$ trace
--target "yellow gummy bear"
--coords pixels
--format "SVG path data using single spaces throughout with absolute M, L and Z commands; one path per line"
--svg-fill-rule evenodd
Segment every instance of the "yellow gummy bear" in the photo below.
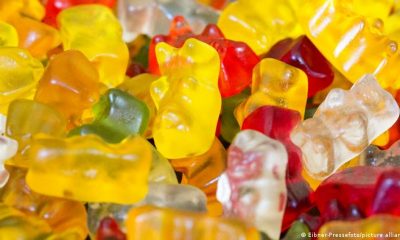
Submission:
M 87 202 L 106 202 L 124 204 L 131 204 L 141 200 L 147 193 L 148 188 L 147 181 L 152 159 L 152 151 L 149 143 L 143 138 L 139 136 L 133 136 L 126 139 L 118 144 L 108 144 L 99 137 L 94 135 L 72 137 L 67 139 L 50 137 L 39 136 L 33 142 L 29 151 L 30 165 L 26 179 L 28 185 L 34 191 L 46 195 Z
M 188 39 L 182 47 L 178 49 L 171 46 L 165 43 L 160 43 L 156 45 L 156 54 L 162 77 L 151 84 L 151 95 L 158 111 L 153 128 L 153 135 L 155 142 L 157 148 L 161 154 L 170 159 L 185 158 L 191 156 L 197 156 L 203 154 L 212 146 L 215 136 L 215 132 L 221 107 L 221 98 L 218 87 L 218 81 L 220 62 L 218 53 L 214 48 L 196 39 Z
M 7 20 L 12 17 L 19 16 L 23 15 L 37 20 L 42 20 L 45 14 L 45 10 L 43 5 L 40 0 L 0 0 L 0 20 Z
M 384 23 L 384 31 L 388 36 L 390 38 L 394 40 L 399 44 L 400 42 L 400 23 L 399 25 L 400 19 L 400 10 L 397 10 L 397 11 L 388 17 Z
M 366 74 L 374 74 L 383 88 L 389 88 L 400 89 L 400 81 L 397 81 L 398 77 L 397 71 L 392 71 L 400 65 L 400 60 L 398 48 L 398 44 L 381 33 L 382 29 L 380 24 L 374 24 L 367 18 L 355 12 L 349 7 L 354 2 L 346 0 L 312 0 L 307 2 L 299 13 L 299 20 L 306 31 L 307 35 L 311 40 L 327 59 L 353 83 Z
M 61 12 L 58 16 L 58 23 L 60 27 L 60 31 L 63 44 L 64 50 L 74 49 L 83 52 L 89 60 L 95 64 L 99 72 L 100 81 L 109 86 L 115 86 L 123 82 L 128 62 L 128 49 L 122 38 L 122 29 L 118 21 L 111 10 L 105 6 L 92 4 L 82 5 L 69 8 Z
M 18 35 L 16 29 L 11 25 L 5 22 L 1 21 L 0 22 L 0 47 L 17 47 L 18 45 Z
M 251 95 L 235 109 L 235 117 L 240 125 L 241 125 L 245 118 L 258 108 L 267 105 L 277 106 L 292 109 L 298 111 L 304 119 L 305 108 L 307 103 L 308 81 L 306 74 L 301 70 L 276 59 L 267 58 L 259 62 L 253 70 Z
M 40 61 L 32 57 L 26 50 L 13 47 L 0 48 L 0 112 L 6 112 L 9 104 L 11 101 L 17 98 L 32 97 L 32 92 L 35 88 L 37 83 L 43 74 L 44 69 Z
M 268 51 L 270 47 L 280 40 L 287 37 L 298 37 L 302 32 L 300 25 L 298 25 L 294 10 L 290 7 L 289 0 L 281 0 L 277 1 L 273 0 L 238 0 L 228 5 L 222 12 L 218 21 L 218 25 L 226 37 L 233 40 L 245 42 L 259 55 Z

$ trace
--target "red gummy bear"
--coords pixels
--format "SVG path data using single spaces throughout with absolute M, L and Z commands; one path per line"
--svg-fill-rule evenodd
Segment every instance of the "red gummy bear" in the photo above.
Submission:
M 333 81 L 334 77 L 334 73 L 330 64 L 306 36 L 301 36 L 295 40 L 291 39 L 284 39 L 274 45 L 266 55 L 268 57 L 275 58 L 300 69 L 304 71 L 308 78 L 308 97 L 312 97 L 318 92 L 329 86 Z
M 398 203 L 400 200 L 400 168 L 384 167 L 358 166 L 346 169 L 331 176 L 321 183 L 315 192 L 314 199 L 324 221 L 328 221 L 336 219 L 347 220 L 354 218 L 354 212 L 363 217 L 367 217 L 376 214 L 390 214 L 400 216 L 400 207 Z
M 70 7 L 82 4 L 100 4 L 113 8 L 116 2 L 116 0 L 47 0 L 46 6 L 45 7 L 46 11 L 46 15 L 42 21 L 52 26 L 57 27 L 57 15 L 63 10 Z
M 228 97 L 238 94 L 250 85 L 252 77 L 252 71 L 254 67 L 260 60 L 259 58 L 247 44 L 226 39 L 220 29 L 215 24 L 209 24 L 200 35 L 196 35 L 192 32 L 190 27 L 183 17 L 178 16 L 173 19 L 169 35 L 158 35 L 154 36 L 150 44 L 149 51 L 149 72 L 155 74 L 159 74 L 159 68 L 155 53 L 155 47 L 157 43 L 165 42 L 177 48 L 181 47 L 188 38 L 195 38 L 208 44 L 215 48 L 219 54 L 221 60 L 221 64 L 219 78 L 219 89 L 222 97 Z
M 106 218 L 102 219 L 98 228 L 96 235 L 96 239 L 99 240 L 126 240 L 126 236 L 119 228 L 118 224 L 113 218 L 109 217 L 104 217 Z
M 257 109 L 248 116 L 243 122 L 242 129 L 249 129 L 256 130 L 270 137 L 279 141 L 284 144 L 288 153 L 288 167 L 286 175 L 287 191 L 288 191 L 287 202 L 282 229 L 285 230 L 297 219 L 299 215 L 309 210 L 313 205 L 311 199 L 312 190 L 308 184 L 303 178 L 301 174 L 302 170 L 301 156 L 302 156 L 301 150 L 291 141 L 290 136 L 291 132 L 301 120 L 300 112 L 284 108 L 273 106 L 264 106 Z

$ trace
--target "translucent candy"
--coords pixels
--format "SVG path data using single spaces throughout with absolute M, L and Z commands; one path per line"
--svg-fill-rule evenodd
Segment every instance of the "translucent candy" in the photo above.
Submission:
M 211 217 L 205 214 L 202 214 L 176 210 L 165 208 L 161 208 L 149 206 L 142 207 L 133 209 L 129 212 L 126 224 L 128 235 L 128 239 L 132 240 L 149 239 L 167 239 L 174 240 L 185 239 L 208 240 L 239 240 L 243 239 L 250 240 L 256 240 L 260 239 L 259 232 L 255 229 L 247 226 L 243 223 L 237 220 Z
M 216 128 L 221 106 L 221 97 L 218 88 L 218 78 L 220 63 L 217 51 L 209 45 L 195 39 L 188 39 L 182 47 L 178 49 L 170 46 L 164 43 L 159 43 L 156 47 L 157 59 L 163 76 L 151 84 L 151 96 L 154 101 L 158 111 L 153 128 L 153 135 L 156 146 L 160 153 L 169 159 L 183 158 L 187 157 L 200 155 L 206 152 L 211 146 L 214 140 Z M 191 142 L 186 140 L 191 138 Z
M 291 137 L 292 141 L 302 149 L 303 155 L 303 165 L 308 174 L 317 179 L 323 179 L 335 172 L 342 165 L 361 153 L 373 140 L 392 126 L 399 116 L 399 107 L 392 96 L 379 86 L 379 85 L 372 75 L 367 75 L 353 85 L 353 87 L 348 91 L 340 89 L 334 89 L 329 93 L 324 102 L 320 105 L 312 118 L 306 120 L 293 131 Z
M 270 58 L 265 58 L 253 69 L 253 74 L 251 94 L 248 99 L 240 104 L 235 110 L 235 116 L 240 125 L 246 117 L 259 107 L 266 105 L 272 105 L 292 109 L 300 112 L 302 118 L 304 115 L 307 99 L 308 82 L 306 74 L 301 70 L 285 63 L 281 61 Z
M 115 86 L 124 81 L 125 73 L 128 63 L 128 48 L 122 40 L 122 30 L 120 25 L 113 13 L 108 7 L 102 5 L 88 4 L 86 5 L 80 5 L 66 9 L 59 14 L 58 21 L 64 49 L 67 50 L 71 49 L 78 50 L 85 54 L 87 58 L 95 64 L 99 73 L 100 81 L 108 86 Z
M 127 219 L 128 213 L 131 209 L 146 205 L 150 205 L 170 208 L 176 210 L 181 210 L 195 212 L 206 212 L 206 196 L 198 189 L 190 186 L 177 184 L 149 183 L 149 191 L 146 197 L 141 201 L 132 205 L 102 204 L 90 204 L 88 210 L 89 228 L 92 233 L 96 232 L 96 230 L 101 219 L 107 216 L 113 217 L 119 224 L 122 229 L 126 228 L 124 223 Z
M 217 198 L 224 206 L 224 215 L 237 217 L 244 220 L 247 224 L 254 225 L 273 239 L 279 238 L 287 196 L 285 178 L 288 156 L 285 148 L 283 144 L 266 136 L 258 131 L 250 130 L 243 130 L 236 136 L 228 150 L 228 164 L 226 172 L 218 179 Z
M 400 63 L 400 58 L 398 44 L 383 34 L 381 28 L 382 22 L 372 22 L 352 9 L 353 1 L 341 0 L 315 0 L 306 2 L 298 13 L 300 22 L 306 31 L 307 35 L 310 39 L 327 59 L 352 82 L 355 82 L 366 74 L 374 74 L 382 87 L 386 88 L 390 87 L 396 89 L 400 88 L 400 81 L 396 81 L 398 77 L 397 71 L 393 71 Z M 365 3 L 365 1 L 361 1 L 363 9 L 373 6 Z
M 44 69 L 40 61 L 34 58 L 25 50 L 17 48 L 5 47 L 0 49 L 0 111 L 3 113 L 7 111 L 8 105 L 11 101 L 18 98 L 32 97 L 32 92 L 43 73 Z
M 0 47 L 17 47 L 18 45 L 18 34 L 14 26 L 2 21 L 0 21 Z
M 302 31 L 297 22 L 294 10 L 290 5 L 288 0 L 282 0 L 278 1 L 270 0 L 239 0 L 229 4 L 222 12 L 221 16 L 218 20 L 218 25 L 226 37 L 233 40 L 245 42 L 259 55 L 267 52 L 270 48 L 270 47 L 283 38 L 290 37 L 296 37 L 301 34 Z
M 111 145 L 106 143 L 96 136 L 92 135 L 81 136 L 65 139 L 40 136 L 33 141 L 29 154 L 31 164 L 26 179 L 29 186 L 36 192 L 51 196 L 61 197 L 78 201 L 97 202 L 107 202 L 123 204 L 129 204 L 137 202 L 144 198 L 148 189 L 147 182 L 151 161 L 151 149 L 148 142 L 139 136 L 130 137 L 118 144 Z
M 169 30 L 172 18 L 177 15 L 182 15 L 187 19 L 195 32 L 198 33 L 209 23 L 216 23 L 219 16 L 217 11 L 209 7 L 203 5 L 194 0 L 118 0 L 118 17 L 124 29 L 124 41 L 129 42 L 135 39 L 137 35 L 142 34 L 153 36 L 157 34 L 167 34 Z

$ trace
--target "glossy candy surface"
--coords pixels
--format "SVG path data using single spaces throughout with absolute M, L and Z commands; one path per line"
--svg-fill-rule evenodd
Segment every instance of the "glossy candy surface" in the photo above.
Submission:
M 82 203 L 61 198 L 52 197 L 39 194 L 30 189 L 25 180 L 26 170 L 15 168 L 11 168 L 10 173 L 10 179 L 5 187 L 0 190 L 0 201 L 27 214 L 30 214 L 46 222 L 51 228 L 55 232 L 61 233 L 65 231 L 72 232 L 77 235 L 82 239 L 87 235 L 88 231 L 86 224 L 87 218 L 87 214 L 83 203 Z
M 54 28 L 36 20 L 26 17 L 22 16 L 22 17 L 13 18 L 10 22 L 15 28 L 18 34 L 19 43 L 19 47 L 26 49 L 35 57 L 39 59 L 45 59 L 48 52 L 61 44 L 61 40 L 59 32 Z
M 123 37 L 125 41 L 129 42 L 136 38 L 137 35 L 144 34 L 151 36 L 159 34 L 167 34 L 173 17 L 178 15 L 183 16 L 187 19 L 194 30 L 198 33 L 209 23 L 216 23 L 219 15 L 218 12 L 211 8 L 203 5 L 194 0 L 176 1 L 178 0 L 148 0 L 144 1 L 140 0 L 118 0 L 118 18 L 124 30 L 124 34 Z
M 281 39 L 287 37 L 295 37 L 301 33 L 300 25 L 298 25 L 294 10 L 290 5 L 288 0 L 277 1 L 269 0 L 262 1 L 254 0 L 239 0 L 229 4 L 223 11 L 218 21 L 218 25 L 227 38 L 238 41 L 241 41 L 246 43 L 259 55 L 268 51 L 271 46 Z
M 210 149 L 204 154 L 194 157 L 190 157 L 182 159 L 175 159 L 171 161 L 172 166 L 174 167 L 175 171 L 183 173 L 181 184 L 186 184 L 195 186 L 202 190 L 207 195 L 208 212 L 213 215 L 221 215 L 222 211 L 222 207 L 216 198 L 217 184 L 219 178 L 226 168 L 226 150 L 218 139 L 215 139 Z
M 125 81 L 116 87 L 130 94 L 145 103 L 149 111 L 149 125 L 144 134 L 147 138 L 152 136 L 152 130 L 154 121 L 156 114 L 156 108 L 155 104 L 152 99 L 150 94 L 150 90 L 151 84 L 159 78 L 157 75 L 154 75 L 145 73 L 136 76 L 132 78 L 125 79 Z
M 48 195 L 81 201 L 96 202 L 108 202 L 125 204 L 134 203 L 143 199 L 147 191 L 147 179 L 150 168 L 151 160 L 151 149 L 148 142 L 138 136 L 127 138 L 121 143 L 112 145 L 104 142 L 98 137 L 93 135 L 81 136 L 64 139 L 48 137 L 38 137 L 32 144 L 29 155 L 32 162 L 26 178 L 28 185 L 36 192 Z M 120 188 L 121 184 L 126 187 Z M 101 188 L 95 186 L 102 186 Z
M 303 118 L 304 115 L 307 98 L 308 83 L 306 74 L 301 70 L 276 59 L 266 58 L 256 65 L 253 71 L 253 77 L 252 81 L 251 94 L 246 101 L 242 102 L 235 110 L 235 116 L 240 125 L 246 117 L 259 107 L 266 105 L 280 106 L 298 111 Z
M 217 199 L 224 205 L 224 215 L 237 217 L 243 220 L 248 224 L 254 224 L 259 230 L 264 232 L 275 239 L 279 237 L 287 196 L 285 181 L 285 174 L 287 165 L 288 157 L 285 147 L 279 142 L 269 138 L 261 133 L 253 130 L 242 130 L 234 139 L 228 151 L 227 170 L 218 180 Z
M 128 62 L 128 48 L 121 39 L 122 31 L 120 24 L 110 9 L 105 6 L 92 4 L 82 5 L 69 8 L 61 12 L 58 18 L 58 22 L 62 39 L 64 49 L 68 50 L 72 49 L 81 51 L 88 59 L 94 63 L 99 73 L 100 81 L 108 86 L 115 86 L 121 83 L 124 79 L 125 74 Z
M 67 124 L 65 118 L 60 113 L 50 106 L 31 100 L 20 99 L 12 102 L 9 106 L 7 116 L 6 132 L 8 136 L 18 141 L 18 154 L 13 158 L 8 161 L 8 164 L 26 168 L 29 166 L 30 162 L 27 155 L 34 135 L 40 133 L 44 133 L 56 137 L 64 137 L 66 133 L 66 126 Z M 32 121 L 32 119 L 36 119 L 36 121 Z
M 126 222 L 128 235 L 128 239 L 141 239 L 145 238 L 156 239 L 169 239 L 173 240 L 178 239 L 213 240 L 233 240 L 246 239 L 248 240 L 259 239 L 259 233 L 253 228 L 246 227 L 242 222 L 235 220 L 216 218 L 210 217 L 204 214 L 199 214 L 181 211 L 176 211 L 166 208 L 162 208 L 147 206 L 133 209 L 129 212 L 127 221 Z M 172 231 L 175 234 L 171 235 Z
M 131 209 L 138 208 L 145 205 L 149 205 L 168 208 L 177 210 L 193 212 L 206 212 L 206 197 L 199 189 L 189 186 L 174 184 L 156 183 L 154 182 L 149 184 L 149 192 L 143 200 L 132 205 L 108 204 L 110 203 L 100 204 L 96 203 L 90 204 L 88 210 L 89 220 L 88 224 L 91 231 L 95 231 L 99 226 L 100 220 L 108 216 L 112 216 L 123 230 L 126 230 L 125 222 L 128 216 L 128 213 Z
M 43 66 L 40 61 L 32 57 L 27 50 L 9 47 L 1 47 L 0 50 L 0 109 L 3 113 L 6 112 L 8 105 L 11 101 L 17 98 L 22 98 L 31 97 L 33 91 L 37 83 L 42 76 L 43 72 Z
M 102 95 L 97 103 L 93 107 L 94 119 L 92 123 L 81 126 L 71 131 L 70 135 L 86 135 L 92 133 L 99 135 L 108 142 L 117 143 L 131 135 L 142 135 L 147 128 L 149 119 L 149 110 L 145 103 L 127 93 L 117 89 L 110 89 Z
M 45 18 L 44 16 L 43 22 L 53 26 L 57 26 L 57 17 L 59 13 L 63 10 L 73 6 L 85 4 L 101 4 L 110 7 L 110 8 L 114 6 L 116 2 L 115 0 L 47 0 L 45 5 L 46 13 Z
M 302 177 L 302 162 L 301 164 L 302 153 L 300 149 L 291 141 L 290 136 L 291 132 L 299 123 L 301 118 L 298 112 L 288 109 L 272 106 L 263 106 L 256 110 L 246 118 L 242 125 L 242 129 L 250 129 L 259 131 L 267 136 L 279 141 L 284 145 L 288 154 L 288 166 L 286 172 L 287 202 L 285 212 L 282 229 L 288 228 L 293 221 L 302 213 L 307 211 L 312 207 L 311 198 L 312 191 L 309 185 Z
M 397 89 L 400 88 L 400 82 L 396 80 L 398 76 L 397 72 L 391 70 L 400 63 L 400 58 L 398 44 L 384 35 L 378 25 L 374 24 L 365 17 L 356 12 L 351 7 L 355 1 L 339 0 L 316 0 L 309 1 L 302 7 L 303 11 L 299 11 L 299 19 L 307 34 L 310 39 L 330 62 L 350 80 L 354 83 L 366 74 L 374 74 L 377 78 L 377 80 L 384 89 L 389 87 Z
M 385 238 L 389 238 L 395 239 L 400 237 L 397 232 L 400 226 L 400 218 L 388 215 L 378 215 L 362 220 L 354 221 L 350 224 L 346 221 L 335 221 L 328 223 L 323 226 L 319 232 L 321 234 L 325 234 L 328 236 L 323 239 L 336 239 L 340 236 L 345 236 L 339 239 L 348 239 L 361 238 L 369 240 L 375 240 Z M 346 236 L 350 232 L 356 234 L 350 235 Z M 330 237 L 328 233 L 334 233 Z
M 154 49 L 157 43 L 164 42 L 176 47 L 181 47 L 187 38 L 195 38 L 208 44 L 217 50 L 218 53 L 221 60 L 221 65 L 219 73 L 219 89 L 222 97 L 229 97 L 239 93 L 251 84 L 252 70 L 259 61 L 258 57 L 248 45 L 242 42 L 233 41 L 225 38 L 221 31 L 216 25 L 210 24 L 206 26 L 201 34 L 195 35 L 182 17 L 175 17 L 172 24 L 169 35 L 157 35 L 153 37 L 149 48 L 149 70 L 155 74 L 159 72 L 159 69 L 154 52 Z
M 182 47 L 177 49 L 164 43 L 159 43 L 156 48 L 156 53 L 162 76 L 151 85 L 151 96 L 157 108 L 157 115 L 153 127 L 153 135 L 156 147 L 164 156 L 170 159 L 182 158 L 204 154 L 212 145 L 218 118 L 221 106 L 221 97 L 218 90 L 219 59 L 216 50 L 204 43 L 194 39 L 188 39 Z M 186 141 L 187 138 L 193 139 L 193 141 Z M 174 146 L 180 146 L 178 149 Z
M 306 36 L 301 36 L 296 39 L 285 39 L 274 45 L 266 55 L 266 56 L 278 59 L 302 70 L 306 73 L 308 80 L 308 97 L 312 97 L 318 92 L 328 87 L 333 81 L 334 77 L 334 73 L 330 64 Z
M 359 154 L 377 137 L 392 126 L 399 116 L 399 108 L 393 97 L 386 91 L 380 87 L 372 75 L 367 75 L 355 83 L 350 90 L 335 89 L 331 90 L 324 102 L 320 105 L 312 118 L 306 120 L 293 131 L 291 137 L 292 141 L 303 150 L 303 165 L 306 171 L 314 178 L 319 179 L 323 179 L 335 172 L 342 165 Z
M 14 26 L 2 21 L 0 21 L 0 47 L 14 47 L 18 46 L 18 35 L 16 30 Z

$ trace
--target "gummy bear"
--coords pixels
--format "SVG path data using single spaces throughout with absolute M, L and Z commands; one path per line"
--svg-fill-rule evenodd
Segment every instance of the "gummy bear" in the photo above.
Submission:
M 285 39 L 275 44 L 269 51 L 266 56 L 271 58 L 275 58 L 300 69 L 304 71 L 308 78 L 308 98 L 312 97 L 318 92 L 328 87 L 333 81 L 334 77 L 334 73 L 330 64 L 306 36 L 301 36 L 295 40 L 291 39 Z
M 271 0 L 266 0 L 262 1 L 256 0 L 239 0 L 229 4 L 223 11 L 218 21 L 218 25 L 226 37 L 233 40 L 245 42 L 259 55 L 265 53 L 278 41 L 286 37 L 295 37 L 301 34 L 301 27 L 298 25 L 294 10 L 290 5 L 288 0 L 275 1 Z
M 0 48 L 0 112 L 7 112 L 8 104 L 15 99 L 20 98 L 30 97 L 37 83 L 41 77 L 44 70 L 42 64 L 38 60 L 34 58 L 25 50 L 17 48 L 7 47 Z
M 306 31 L 307 35 L 310 39 L 326 58 L 353 83 L 360 79 L 365 74 L 374 74 L 382 87 L 386 88 L 390 87 L 396 89 L 400 88 L 400 81 L 396 81 L 398 75 L 396 71 L 393 71 L 400 62 L 400 59 L 397 42 L 391 40 L 386 36 L 382 34 L 379 24 L 374 24 L 365 17 L 355 12 L 351 8 L 354 0 L 350 1 L 346 0 L 317 0 L 313 1 L 308 1 L 303 5 L 302 10 L 298 12 L 299 20 Z M 368 5 L 363 2 L 362 8 Z
M 326 223 L 320 230 L 319 234 L 326 236 L 324 239 L 331 240 L 335 240 L 339 238 L 345 240 L 351 240 L 356 238 L 360 238 L 368 240 L 374 240 L 387 238 L 392 239 L 398 239 L 400 236 L 398 233 L 398 229 L 400 228 L 400 218 L 398 217 L 387 215 L 377 215 L 369 218 L 351 222 L 345 221 L 334 221 Z
M 0 240 L 21 239 L 39 239 L 39 237 L 48 236 L 51 234 L 51 230 L 49 226 L 42 220 L 32 216 L 27 215 L 3 203 L 0 203 Z
M 216 23 L 220 14 L 213 9 L 197 2 L 197 0 L 187 0 L 183 1 L 179 0 L 148 0 L 144 1 L 140 0 L 118 0 L 118 17 L 124 30 L 123 38 L 127 42 L 134 40 L 138 34 L 145 34 L 151 36 L 151 37 L 157 34 L 167 34 L 173 17 L 178 15 L 183 16 L 188 20 L 195 32 L 199 33 L 209 23 Z
M 222 207 L 216 198 L 217 183 L 219 178 L 226 168 L 226 150 L 219 140 L 216 138 L 210 149 L 205 153 L 199 156 L 185 158 L 183 159 L 174 159 L 170 161 L 175 170 L 183 174 L 181 183 L 195 186 L 201 189 L 207 196 L 209 214 L 216 215 L 221 215 L 222 211 Z
M 141 74 L 136 76 L 132 78 L 125 79 L 125 81 L 116 88 L 123 90 L 128 93 L 144 102 L 147 106 L 149 110 L 149 125 L 145 132 L 145 136 L 149 138 L 152 136 L 152 129 L 154 121 L 156 114 L 156 108 L 150 94 L 150 90 L 151 84 L 159 78 L 158 76 L 150 74 Z
M 251 240 L 256 240 L 260 239 L 259 234 L 255 228 L 248 227 L 243 223 L 237 220 L 211 217 L 204 214 L 194 213 L 150 206 L 144 206 L 139 208 L 135 208 L 130 211 L 126 222 L 128 239 L 132 240 L 143 239 L 168 239 L 173 240 L 184 239 L 207 240 L 238 240 L 242 239 Z
M 60 53 L 51 59 L 42 78 L 38 84 L 35 99 L 36 101 L 47 104 L 62 113 L 68 122 L 68 127 L 71 127 L 80 124 L 81 120 L 81 116 L 84 110 L 91 107 L 99 98 L 99 85 L 98 74 L 92 63 L 79 51 L 70 50 Z
M 47 0 L 45 6 L 46 14 L 43 20 L 43 22 L 44 22 L 55 27 L 57 26 L 57 17 L 60 12 L 65 9 L 74 6 L 84 4 L 101 4 L 107 6 L 111 8 L 115 5 L 116 1 L 117 0 Z
M 346 219 L 347 213 L 358 212 L 359 217 L 368 216 L 383 213 L 400 215 L 400 209 L 397 204 L 400 194 L 399 184 L 400 182 L 400 174 L 399 170 L 395 168 L 362 166 L 356 166 L 358 167 L 348 168 L 331 176 L 321 183 L 315 192 L 314 198 L 317 206 L 325 221 L 336 219 Z
M 61 44 L 61 38 L 59 33 L 56 29 L 41 22 L 32 19 L 27 17 L 19 17 L 11 19 L 10 23 L 16 28 L 19 38 L 19 47 L 26 49 L 35 57 L 41 59 L 45 59 L 49 51 Z
M 158 111 L 153 128 L 153 135 L 156 147 L 162 155 L 170 159 L 183 158 L 191 156 L 197 156 L 206 152 L 211 146 L 213 142 L 219 114 L 221 106 L 221 97 L 218 90 L 219 59 L 217 51 L 208 45 L 195 39 L 188 39 L 182 47 L 178 49 L 172 47 L 165 43 L 159 43 L 156 47 L 157 59 L 159 63 L 161 72 L 163 76 L 151 84 L 151 96 L 154 101 Z
M 79 201 L 96 202 L 107 202 L 125 204 L 134 203 L 144 198 L 147 191 L 147 179 L 150 168 L 151 160 L 151 149 L 148 142 L 139 136 L 134 136 L 126 139 L 120 143 L 112 145 L 106 143 L 96 136 L 92 135 L 73 137 L 65 139 L 59 138 L 40 136 L 33 141 L 29 153 L 31 164 L 26 179 L 28 186 L 34 191 L 42 194 L 70 199 Z
M 117 222 L 111 217 L 106 217 L 101 220 L 101 221 L 97 230 L 96 236 L 95 240 L 111 240 L 109 239 L 116 240 L 126 240 L 126 236 L 120 229 Z
M 40 0 L 15 0 L 11 1 L 7 0 L 0 0 L 0 19 L 3 20 L 8 20 L 14 17 L 25 16 L 39 21 L 44 17 L 45 11 L 45 10 Z
M 260 59 L 246 43 L 233 41 L 225 38 L 221 31 L 215 24 L 208 24 L 201 34 L 195 36 L 183 17 L 174 17 L 171 27 L 169 35 L 158 35 L 154 36 L 149 47 L 149 71 L 155 74 L 159 74 L 159 68 L 156 59 L 154 49 L 156 45 L 161 42 L 165 42 L 175 47 L 181 47 L 186 39 L 191 38 L 195 38 L 206 43 L 215 48 L 220 56 L 221 63 L 218 86 L 222 97 L 229 97 L 238 94 L 250 85 L 251 81 L 253 69 Z
M 33 192 L 25 182 L 26 170 L 15 168 L 10 168 L 10 179 L 5 187 L 0 190 L 0 201 L 27 214 L 33 215 L 47 222 L 53 231 L 59 233 L 66 231 L 74 232 L 75 234 L 79 235 L 80 239 L 84 239 L 88 233 L 87 224 L 87 214 L 83 203 L 68 200 L 60 198 L 50 197 Z
M 0 47 L 17 47 L 18 45 L 18 34 L 14 26 L 0 20 Z
M 67 50 L 71 49 L 78 50 L 85 54 L 87 58 L 95 64 L 99 73 L 100 81 L 108 86 L 115 86 L 119 84 L 124 80 L 126 70 L 128 63 L 128 49 L 126 45 L 122 40 L 122 30 L 118 21 L 111 10 L 107 7 L 102 5 L 89 4 L 87 5 L 80 5 L 66 9 L 59 14 L 58 21 L 64 49 Z
M 293 221 L 302 213 L 307 211 L 312 207 L 311 198 L 312 190 L 306 181 L 302 178 L 302 166 L 301 162 L 302 152 L 290 139 L 290 134 L 301 120 L 301 116 L 298 112 L 288 109 L 272 106 L 263 106 L 256 110 L 246 118 L 242 125 L 242 129 L 250 129 L 259 131 L 267 136 L 279 141 L 284 145 L 288 154 L 288 165 L 286 173 L 287 201 L 282 229 L 284 230 L 288 228 Z
M 286 202 L 287 194 L 285 180 L 285 175 L 288 157 L 285 147 L 281 143 L 266 136 L 258 131 L 250 130 L 242 130 L 234 139 L 228 150 L 227 171 L 218 179 L 217 198 L 224 206 L 224 215 L 237 217 L 244 220 L 248 224 L 254 225 L 273 239 L 279 238 Z
M 278 60 L 270 58 L 265 58 L 253 69 L 253 74 L 251 94 L 248 99 L 240 104 L 235 110 L 235 116 L 240 125 L 242 125 L 244 119 L 255 110 L 259 107 L 266 105 L 271 105 L 283 107 L 298 111 L 303 118 L 306 106 L 308 83 L 306 74 L 301 70 Z
M 306 120 L 295 129 L 292 133 L 291 138 L 294 143 L 302 149 L 303 155 L 303 165 L 308 174 L 315 179 L 324 179 L 333 173 L 342 165 L 358 155 L 377 137 L 392 126 L 399 116 L 399 108 L 393 97 L 383 89 L 379 85 L 372 75 L 366 75 L 352 86 L 353 87 L 348 91 L 341 89 L 334 89 L 329 93 L 324 102 L 320 105 L 312 118 Z
M 108 142 L 113 143 L 117 143 L 130 135 L 142 135 L 145 131 L 147 127 L 149 118 L 149 111 L 146 104 L 127 93 L 117 89 L 110 89 L 101 96 L 99 101 L 93 106 L 94 118 L 93 122 L 89 124 L 83 125 L 73 130 L 69 135 L 86 135 L 92 133 L 99 135 Z
M 198 189 L 191 186 L 176 184 L 154 183 L 149 183 L 149 192 L 143 200 L 135 204 L 125 205 L 103 203 L 97 204 L 98 203 L 89 204 L 88 211 L 88 222 L 91 232 L 93 232 L 97 229 L 101 219 L 107 216 L 112 216 L 123 230 L 125 230 L 125 226 L 124 221 L 127 219 L 128 213 L 131 209 L 138 208 L 145 205 L 150 205 L 160 207 L 164 207 L 176 210 L 195 212 L 207 212 L 206 203 L 206 196 Z
M 62 115 L 54 109 L 44 104 L 31 100 L 20 99 L 12 101 L 9 106 L 7 115 L 8 115 L 6 127 L 6 132 L 8 136 L 18 141 L 18 154 L 8 162 L 8 164 L 26 168 L 29 167 L 28 152 L 31 144 L 32 138 L 35 134 L 43 133 L 57 137 L 63 137 L 66 133 L 66 121 Z M 31 120 L 35 118 L 35 122 Z

